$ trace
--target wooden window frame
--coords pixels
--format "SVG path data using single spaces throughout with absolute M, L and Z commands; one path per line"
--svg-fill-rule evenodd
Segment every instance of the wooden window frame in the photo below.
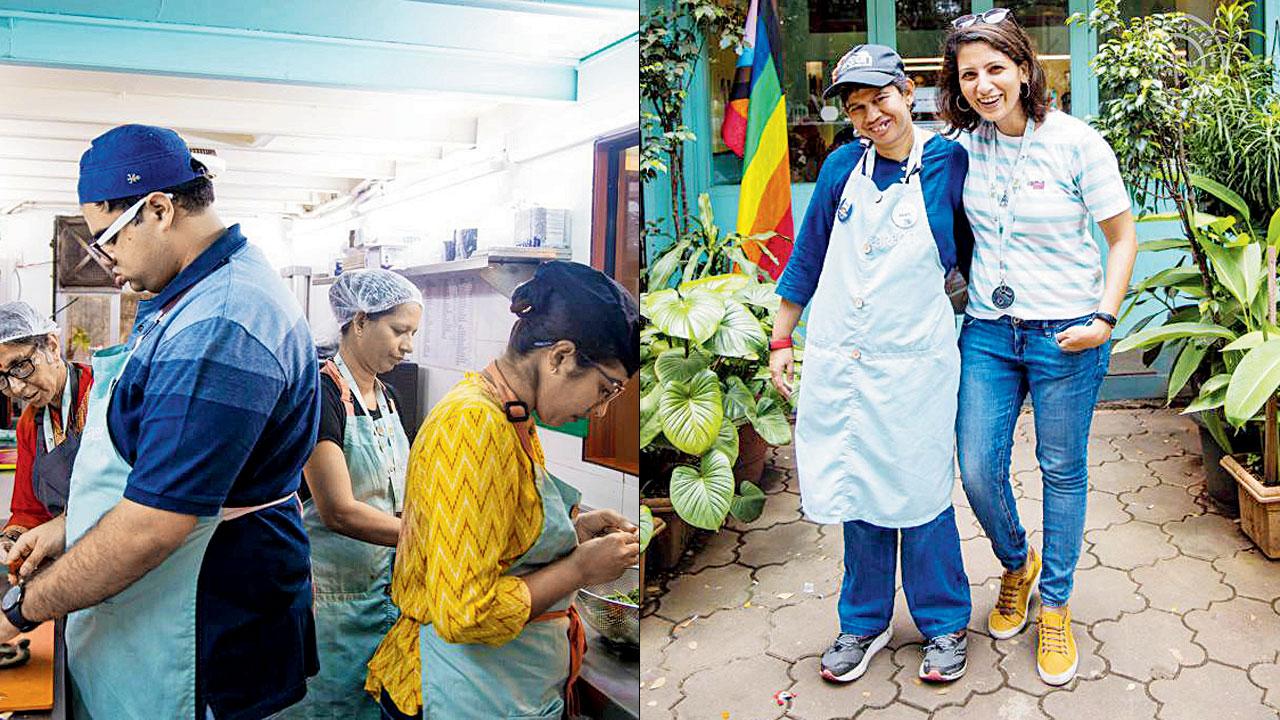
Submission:
M 635 127 L 597 139 L 594 149 L 591 260 L 591 266 L 612 277 L 617 275 L 617 233 L 619 213 L 625 207 L 626 197 L 620 197 L 618 177 L 619 162 L 625 149 L 640 144 L 640 128 Z M 638 413 L 639 385 L 638 378 L 632 378 L 622 396 L 615 400 L 605 418 L 590 417 L 590 429 L 583 443 L 582 460 L 587 463 L 598 465 L 639 477 L 639 455 L 638 450 L 639 420 Z M 637 440 L 635 457 L 617 457 L 615 439 L 619 422 L 612 409 L 629 407 L 633 403 L 637 409 L 633 424 Z

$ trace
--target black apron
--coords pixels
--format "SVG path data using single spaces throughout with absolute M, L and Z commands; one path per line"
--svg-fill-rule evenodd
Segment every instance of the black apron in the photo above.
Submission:
M 80 446 L 82 428 L 76 428 L 80 389 L 80 368 L 73 363 L 67 362 L 68 380 L 71 385 L 71 407 L 62 409 L 66 439 L 51 451 L 47 448 L 43 428 L 43 413 L 48 412 L 48 408 L 43 408 L 36 412 L 36 450 L 32 468 L 32 482 L 34 494 L 52 515 L 57 516 L 65 511 L 73 462 Z

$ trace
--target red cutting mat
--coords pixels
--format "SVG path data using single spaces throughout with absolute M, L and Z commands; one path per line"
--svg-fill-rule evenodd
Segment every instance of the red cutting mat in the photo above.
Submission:
M 31 660 L 20 667 L 0 669 L 0 712 L 49 710 L 53 707 L 54 663 L 54 622 L 46 622 L 32 632 L 23 636 L 30 639 Z

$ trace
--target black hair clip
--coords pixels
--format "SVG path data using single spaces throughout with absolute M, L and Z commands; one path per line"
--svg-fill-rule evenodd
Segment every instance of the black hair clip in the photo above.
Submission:
M 508 420 L 513 423 L 518 423 L 526 421 L 530 419 L 530 414 L 528 406 L 525 402 L 517 400 L 505 402 L 503 406 L 504 412 Z M 523 414 L 519 417 L 512 411 L 517 409 Z

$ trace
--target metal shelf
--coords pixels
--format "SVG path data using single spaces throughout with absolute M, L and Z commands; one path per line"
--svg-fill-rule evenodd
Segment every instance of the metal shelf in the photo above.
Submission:
M 444 276 L 467 273 L 476 273 L 497 291 L 509 297 L 516 286 L 530 278 L 538 265 L 551 260 L 570 260 L 572 255 L 570 248 L 520 247 L 493 248 L 470 258 L 403 268 L 395 270 L 410 279 L 425 281 Z

